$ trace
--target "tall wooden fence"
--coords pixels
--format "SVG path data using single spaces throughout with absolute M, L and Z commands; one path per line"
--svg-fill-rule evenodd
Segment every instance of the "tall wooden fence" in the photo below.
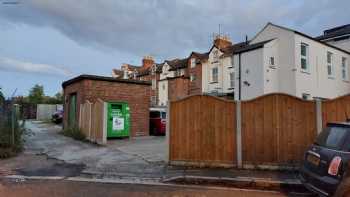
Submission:
M 308 146 L 312 144 L 317 134 L 328 121 L 345 121 L 350 113 L 350 96 L 341 97 L 333 100 L 321 101 L 307 101 L 291 96 L 283 94 L 269 94 L 252 100 L 233 102 L 210 96 L 198 95 L 170 103 L 170 123 L 169 130 L 170 134 L 169 145 L 169 160 L 171 164 L 203 166 L 223 166 L 254 167 L 267 167 L 295 166 L 302 160 L 304 152 Z
M 207 96 L 194 96 L 175 102 L 171 102 L 170 127 L 170 157 L 172 161 L 185 164 L 196 165 L 225 166 L 233 166 L 236 159 L 235 136 L 235 103 L 231 101 L 227 101 Z
M 105 117 L 105 102 L 99 99 L 94 103 L 90 103 L 92 102 L 87 101 L 83 104 L 81 104 L 80 109 L 79 127 L 89 141 L 94 142 L 100 144 L 106 144 L 106 138 Z

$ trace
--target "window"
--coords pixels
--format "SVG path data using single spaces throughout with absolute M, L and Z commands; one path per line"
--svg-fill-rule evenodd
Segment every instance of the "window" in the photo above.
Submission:
M 163 84 L 162 87 L 163 90 L 165 90 L 165 84 Z
M 212 69 L 212 82 L 218 82 L 218 68 L 216 67 Z
M 190 63 L 190 67 L 193 68 L 196 66 L 196 59 L 195 58 L 191 58 Z
M 230 66 L 233 67 L 234 65 L 234 56 L 231 56 L 230 59 Z
M 152 106 L 156 105 L 156 96 L 151 96 L 151 105 L 154 105 Z
M 303 43 L 302 42 L 300 50 L 301 58 L 301 69 L 305 71 L 308 71 L 309 69 L 308 60 L 308 56 L 309 52 L 308 49 L 308 45 Z
M 190 77 L 190 81 L 192 82 L 196 80 L 196 78 L 195 74 L 191 74 Z
M 348 128 L 333 126 L 329 127 L 326 127 L 317 138 L 316 141 L 317 144 L 324 147 L 332 149 L 341 150 L 343 144 L 348 132 Z
M 331 52 L 327 52 L 327 72 L 329 76 L 332 76 L 333 74 L 333 67 L 332 63 L 333 55 Z
M 152 79 L 152 90 L 156 90 L 156 79 Z
M 271 66 L 275 65 L 275 61 L 274 57 L 270 57 L 270 65 L 273 65 Z
M 232 72 L 230 74 L 230 87 L 233 88 L 234 88 L 235 84 L 235 74 L 236 73 Z
M 307 100 L 311 99 L 310 98 L 310 94 L 304 93 L 302 95 L 302 99 Z
M 342 58 L 342 79 L 344 80 L 348 80 L 348 71 L 347 58 L 343 57 Z
M 216 50 L 214 51 L 213 52 L 213 58 L 214 62 L 218 61 L 219 55 L 218 51 Z

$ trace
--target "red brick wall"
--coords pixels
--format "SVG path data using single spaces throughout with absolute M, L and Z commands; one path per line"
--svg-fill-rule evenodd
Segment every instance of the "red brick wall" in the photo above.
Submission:
M 168 96 L 170 101 L 172 101 L 180 99 L 185 97 L 189 95 L 189 79 L 184 77 L 176 77 L 178 78 L 173 78 L 168 80 Z
M 189 77 L 192 75 L 196 76 L 194 81 L 189 81 L 189 95 L 200 94 L 202 93 L 202 65 L 201 63 L 195 64 L 197 65 L 193 68 L 191 68 L 191 62 L 190 64 L 191 58 L 197 58 L 194 56 L 190 58 L 189 57 L 188 68 Z
M 157 74 L 151 75 L 152 74 L 145 75 L 141 77 L 138 78 L 138 80 L 141 80 L 142 77 L 142 80 L 147 81 L 153 82 L 151 81 L 154 79 L 156 79 L 156 84 L 157 82 L 156 88 L 154 91 L 152 88 L 152 87 L 151 85 L 150 92 L 150 97 L 149 101 L 151 105 L 151 97 L 154 96 L 156 97 L 156 101 L 157 105 L 159 103 L 159 99 L 158 94 L 159 86 L 158 82 L 160 79 L 160 73 L 155 73 Z
M 76 92 L 77 94 L 77 103 L 78 115 L 77 119 L 78 121 L 80 104 L 88 100 L 91 102 L 95 102 L 99 98 L 106 102 L 127 102 L 130 108 L 131 136 L 149 135 L 149 115 L 150 86 L 146 85 L 126 83 L 114 82 L 91 80 L 86 79 L 64 87 L 64 91 L 65 95 Z M 65 112 L 64 124 L 67 125 L 68 111 L 66 109 L 69 103 L 65 102 Z

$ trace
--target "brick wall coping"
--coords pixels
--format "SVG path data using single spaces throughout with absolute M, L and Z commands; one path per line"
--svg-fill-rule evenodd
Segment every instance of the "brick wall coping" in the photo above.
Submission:
M 83 74 L 69 80 L 65 81 L 62 83 L 62 87 L 64 88 L 67 86 L 75 83 L 85 79 L 90 80 L 100 81 L 104 81 L 120 83 L 127 83 L 141 85 L 151 85 L 151 83 L 147 81 L 134 80 L 128 79 L 119 79 L 111 77 L 101 76 L 93 75 L 89 75 Z

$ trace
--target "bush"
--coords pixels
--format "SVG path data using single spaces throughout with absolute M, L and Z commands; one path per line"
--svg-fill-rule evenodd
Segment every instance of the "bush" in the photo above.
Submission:
M 12 109 L 11 104 L 4 104 L 0 106 L 0 158 L 5 158 L 13 156 L 22 151 L 24 142 L 23 137 L 24 132 L 25 134 L 25 121 L 23 121 L 20 125 L 19 120 L 19 116 L 17 108 L 13 108 Z M 12 119 L 12 110 L 16 111 L 13 121 Z M 14 135 L 12 135 L 13 130 L 14 131 Z M 12 131 L 12 127 L 14 128 Z M 12 120 L 13 124 L 12 126 Z
M 63 135 L 70 137 L 71 137 L 76 140 L 83 141 L 87 138 L 86 137 L 84 133 L 77 127 L 70 127 L 72 128 L 67 128 L 63 130 Z

